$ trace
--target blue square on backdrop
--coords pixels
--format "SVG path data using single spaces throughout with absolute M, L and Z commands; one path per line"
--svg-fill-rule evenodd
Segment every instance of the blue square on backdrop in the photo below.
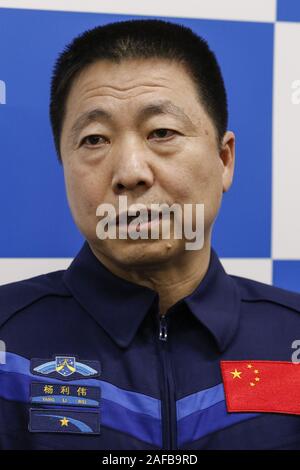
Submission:
M 7 102 L 0 109 L 2 135 L 0 151 L 4 157 L 0 161 L 0 186 L 2 225 L 0 236 L 0 257 L 74 257 L 82 242 L 82 238 L 72 220 L 65 195 L 63 173 L 56 159 L 48 115 L 50 79 L 53 66 L 59 52 L 77 35 L 87 29 L 110 22 L 143 17 L 135 16 L 11 9 L 1 9 L 0 26 L 1 79 L 7 84 Z M 269 257 L 271 233 L 272 93 L 273 45 L 273 24 L 267 23 L 167 18 L 161 18 L 187 25 L 207 40 L 211 48 L 216 54 L 222 69 L 229 98 L 230 128 L 236 133 L 237 141 L 236 164 L 234 182 L 229 192 L 225 194 L 220 212 L 214 227 L 213 244 L 221 257 Z
M 299 0 L 277 0 L 277 21 L 286 21 L 295 22 L 300 21 L 300 4 Z
M 273 260 L 273 285 L 296 292 L 300 292 L 300 260 Z

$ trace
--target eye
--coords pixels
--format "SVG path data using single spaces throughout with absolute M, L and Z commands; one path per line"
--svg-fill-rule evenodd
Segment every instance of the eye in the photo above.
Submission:
M 99 144 L 105 143 L 106 139 L 102 136 L 101 135 L 93 134 L 94 135 L 89 135 L 85 137 L 81 140 L 80 145 L 81 146 L 86 143 L 90 146 L 95 146 Z M 102 140 L 102 141 L 100 140 L 101 138 Z
M 159 139 L 167 139 L 171 137 L 175 134 L 179 134 L 175 131 L 170 129 L 162 128 L 161 128 L 153 131 L 150 135 L 150 136 L 155 134 L 157 135 Z

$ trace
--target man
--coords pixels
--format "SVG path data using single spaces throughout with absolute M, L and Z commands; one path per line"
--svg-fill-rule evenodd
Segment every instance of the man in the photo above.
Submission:
M 88 31 L 75 39 L 60 56 L 55 67 L 52 81 L 50 113 L 56 149 L 63 168 L 69 205 L 76 224 L 87 241 L 68 269 L 3 286 L 0 290 L 0 336 L 7 348 L 6 363 L 0 366 L 1 445 L 2 449 L 257 449 L 300 448 L 299 384 L 300 368 L 292 360 L 292 346 L 300 326 L 300 295 L 247 279 L 226 274 L 211 244 L 211 232 L 224 194 L 230 187 L 233 179 L 235 139 L 233 132 L 227 130 L 227 103 L 223 79 L 215 57 L 205 41 L 183 26 L 158 20 L 138 20 L 111 24 Z M 187 249 L 188 236 L 176 237 L 173 229 L 165 239 L 161 232 L 166 221 L 160 209 L 151 220 L 153 204 L 177 205 L 184 210 L 189 204 L 204 206 L 202 243 L 199 249 Z M 120 209 L 119 202 L 123 196 L 131 206 L 144 205 L 148 217 L 138 222 L 134 230 L 130 228 L 132 214 Z M 105 236 L 101 222 L 105 219 L 101 204 L 115 209 L 115 217 L 108 219 L 127 236 Z M 156 225 L 159 229 L 159 238 L 137 238 L 137 234 L 148 232 Z M 190 217 L 193 228 L 198 227 L 197 210 Z M 179 226 L 175 214 L 169 218 L 171 229 Z M 135 231 L 135 238 L 129 237 L 129 230 Z

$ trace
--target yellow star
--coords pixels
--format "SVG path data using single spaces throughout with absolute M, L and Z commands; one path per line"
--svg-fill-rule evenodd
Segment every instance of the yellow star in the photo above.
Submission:
M 253 367 L 250 363 L 249 365 L 248 363 L 247 368 L 252 368 Z
M 230 373 L 233 374 L 233 379 L 236 378 L 242 379 L 241 378 L 241 376 L 240 376 L 242 372 L 237 371 L 237 369 L 236 369 Z
M 62 426 L 68 426 L 69 421 L 66 417 L 62 417 L 64 418 L 60 419 L 61 425 Z
M 260 372 L 256 369 L 255 371 L 254 369 L 254 373 L 257 374 Z
M 256 376 L 255 381 L 259 381 L 260 379 L 261 378 L 257 377 Z
M 255 383 L 251 382 L 250 383 L 251 386 L 255 386 Z

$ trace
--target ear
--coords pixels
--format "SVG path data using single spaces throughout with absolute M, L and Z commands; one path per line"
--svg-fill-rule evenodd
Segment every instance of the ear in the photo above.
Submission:
M 220 152 L 220 157 L 223 167 L 222 177 L 223 187 L 223 193 L 228 191 L 232 183 L 234 171 L 235 159 L 235 134 L 231 131 L 226 131 L 222 140 L 222 146 Z

